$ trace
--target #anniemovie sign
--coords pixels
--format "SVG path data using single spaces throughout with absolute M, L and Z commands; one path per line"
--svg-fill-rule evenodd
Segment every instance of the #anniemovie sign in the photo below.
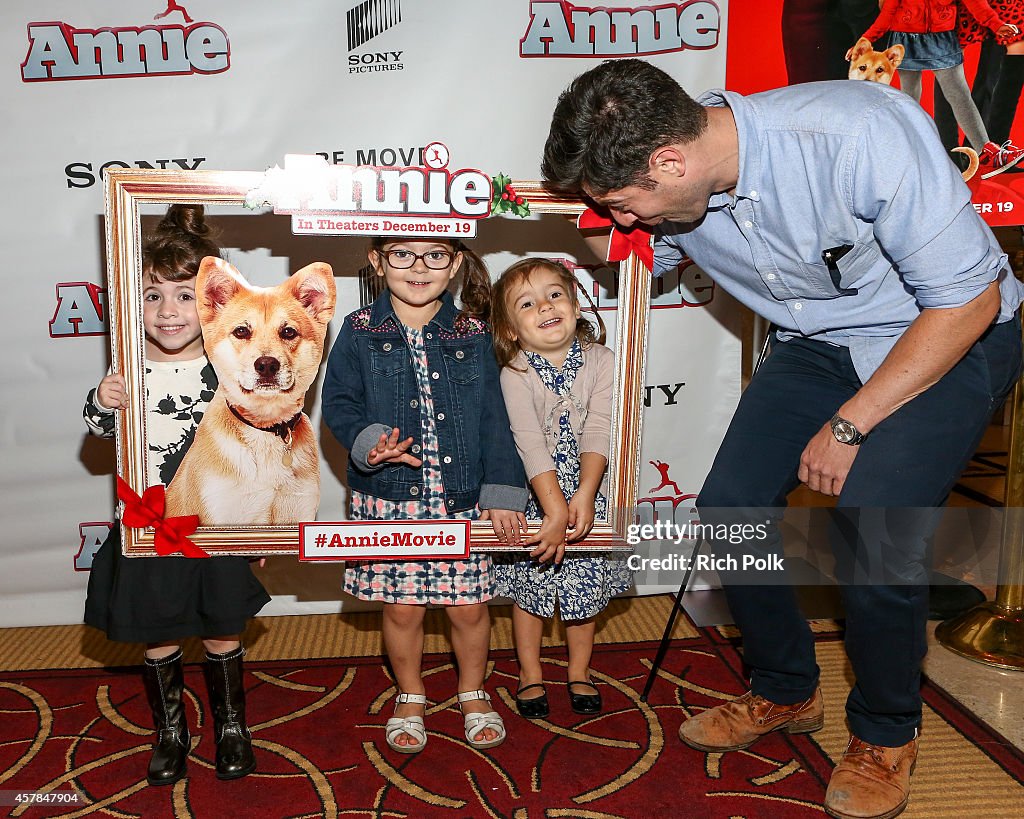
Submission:
M 300 560 L 309 561 L 424 559 L 452 559 L 469 557 L 471 524 L 469 520 L 442 520 L 316 522 L 300 524 Z

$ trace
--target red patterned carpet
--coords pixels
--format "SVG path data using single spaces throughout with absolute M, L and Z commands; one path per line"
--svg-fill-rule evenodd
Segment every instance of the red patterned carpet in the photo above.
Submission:
M 455 676 L 447 655 L 426 657 L 429 742 L 423 753 L 406 757 L 386 748 L 382 725 L 391 712 L 394 690 L 377 657 L 248 662 L 249 714 L 260 762 L 257 774 L 230 783 L 218 782 L 211 767 L 212 741 L 200 665 L 186 665 L 194 739 L 188 778 L 169 788 L 148 787 L 144 776 L 150 741 L 149 718 L 136 669 L 8 672 L 0 676 L 0 790 L 76 792 L 75 807 L 3 807 L 0 814 L 14 816 L 78 816 L 93 813 L 121 817 L 338 817 L 583 817 L 822 817 L 820 806 L 834 757 L 846 739 L 841 713 L 846 675 L 839 641 L 825 634 L 818 645 L 829 718 L 823 731 L 811 736 L 771 735 L 749 750 L 725 755 L 701 753 L 681 745 L 675 732 L 686 715 L 744 692 L 740 656 L 733 642 L 713 628 L 675 643 L 647 705 L 638 700 L 656 647 L 651 642 L 597 646 L 593 663 L 605 700 L 604 714 L 587 718 L 571 712 L 563 686 L 548 683 L 553 713 L 548 721 L 527 722 L 514 712 L 515 663 L 510 650 L 494 651 L 487 686 L 506 721 L 510 739 L 491 752 L 473 752 L 462 739 L 462 720 L 453 702 Z M 1024 805 L 1023 756 L 929 685 L 921 762 L 907 816 L 1012 816 Z M 550 680 L 564 679 L 563 649 L 548 649 L 545 660 Z M 955 790 L 950 787 L 950 771 L 964 773 Z

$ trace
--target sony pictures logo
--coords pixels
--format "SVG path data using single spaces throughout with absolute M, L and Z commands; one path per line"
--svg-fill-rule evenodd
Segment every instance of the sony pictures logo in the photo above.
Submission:
M 346 22 L 348 49 L 351 53 L 384 32 L 398 25 L 402 20 L 400 0 L 364 0 L 346 13 Z M 404 70 L 404 65 L 401 61 L 402 51 L 375 50 L 348 54 L 349 74 L 360 74 Z
M 230 68 L 230 47 L 226 31 L 212 22 L 195 22 L 185 7 L 172 0 L 167 0 L 166 8 L 154 15 L 153 19 L 180 18 L 181 22 L 139 26 L 106 27 L 98 29 L 79 29 L 66 22 L 33 22 L 28 24 L 28 51 L 21 68 L 23 82 L 39 82 L 87 79 L 222 73 Z

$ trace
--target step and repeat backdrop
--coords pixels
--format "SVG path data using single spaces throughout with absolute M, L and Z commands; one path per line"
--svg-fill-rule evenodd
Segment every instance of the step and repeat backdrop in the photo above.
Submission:
M 517 180 L 536 180 L 554 100 L 573 77 L 604 59 L 641 56 L 674 75 L 692 93 L 726 84 L 727 3 L 694 1 L 651 5 L 623 0 L 603 7 L 523 0 L 298 0 L 287 7 L 236 0 L 10 0 L 0 8 L 0 91 L 7 124 L 0 136 L 5 164 L 3 194 L 4 293 L 0 334 L 7 377 L 0 419 L 0 506 L 5 532 L 0 544 L 0 627 L 80 622 L 91 559 L 113 521 L 115 458 L 112 443 L 88 436 L 80 414 L 85 398 L 109 367 L 103 175 L 109 167 L 261 171 L 284 162 L 285 154 L 318 154 L 336 165 L 419 166 L 425 146 L 440 144 L 450 153 L 450 168 L 477 168 Z M 741 314 L 697 267 L 686 266 L 653 284 L 639 492 L 642 517 L 686 517 L 739 396 Z M 230 261 L 259 284 L 274 283 L 313 260 L 330 262 L 346 299 L 366 298 L 358 273 L 365 264 L 365 239 L 310 239 L 291 236 L 286 223 L 211 207 Z M 338 611 L 356 604 L 340 593 L 340 568 L 277 556 L 259 574 L 274 597 L 264 614 Z M 321 423 L 318 400 L 306 408 L 323 440 L 321 519 L 345 517 L 344 453 Z M 495 277 L 508 262 L 502 242 L 481 229 L 479 249 Z M 614 329 L 614 293 L 595 279 L 586 282 L 606 320 Z M 565 254 L 555 234 L 523 249 L 529 253 Z M 328 347 L 345 313 L 340 309 L 328 332 Z M 157 212 L 140 214 L 144 228 Z
M 109 367 L 109 339 L 103 177 L 108 168 L 261 171 L 284 164 L 287 154 L 318 155 L 332 165 L 417 166 L 444 153 L 449 169 L 474 168 L 517 181 L 535 180 L 555 98 L 573 77 L 603 60 L 641 56 L 669 72 L 693 95 L 715 86 L 750 93 L 794 82 L 846 78 L 845 52 L 878 16 L 877 0 L 771 0 L 756 5 L 698 0 L 658 4 L 621 0 L 605 5 L 532 0 L 298 0 L 287 7 L 235 0 L 10 0 L 0 7 L 0 98 L 7 123 L 2 133 L 4 293 L 0 334 L 6 378 L 0 418 L 0 627 L 79 622 L 92 558 L 113 522 L 115 458 L 112 443 L 88 436 L 80 414 L 85 398 Z M 638 518 L 685 523 L 739 397 L 742 312 L 694 265 L 685 265 L 652 283 Z M 286 218 L 213 205 L 209 210 L 229 260 L 256 284 L 273 285 L 314 260 L 333 266 L 340 307 L 327 335 L 328 349 L 346 312 L 372 296 L 364 278 L 366 238 L 294 236 Z M 538 220 L 507 234 L 485 221 L 474 244 L 495 276 L 518 255 L 545 254 L 577 264 L 579 276 L 612 333 L 615 328 L 615 288 L 597 260 L 584 261 L 575 229 L 546 231 Z M 1000 52 L 966 16 L 959 23 L 967 79 L 991 140 L 1024 143 L 1016 111 L 1021 89 L 1001 67 L 1024 58 L 1022 44 Z M 340 567 L 277 556 L 259 574 L 274 597 L 264 614 L 330 612 L 358 605 L 340 593 Z M 965 171 L 977 210 L 994 226 L 1019 226 L 1024 205 L 1024 164 L 997 174 Z M 345 518 L 345 453 L 322 424 L 317 399 L 306 406 L 323 443 L 321 520 Z M 949 149 L 962 144 L 962 136 L 925 79 L 923 99 Z M 143 227 L 154 224 L 160 208 L 140 212 Z M 669 589 L 643 585 L 638 593 Z

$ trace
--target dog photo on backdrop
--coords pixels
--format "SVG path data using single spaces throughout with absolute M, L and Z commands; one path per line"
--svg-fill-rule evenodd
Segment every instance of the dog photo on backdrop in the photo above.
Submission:
M 205 348 L 220 384 L 196 432 L 195 439 L 167 490 L 167 515 L 199 515 L 201 525 L 285 525 L 314 519 L 319 504 L 320 484 L 318 447 L 312 424 L 303 411 L 306 392 L 319 372 L 328 324 L 335 311 L 336 289 L 331 266 L 318 261 L 302 268 L 277 287 L 253 287 L 231 263 L 209 256 L 202 261 L 196 280 L 196 295 Z
M 905 49 L 903 45 L 897 44 L 883 51 L 874 50 L 871 42 L 865 38 L 861 37 L 847 55 L 850 64 L 848 74 L 848 79 L 870 81 L 890 85 L 898 67 L 902 61 L 905 54 Z

